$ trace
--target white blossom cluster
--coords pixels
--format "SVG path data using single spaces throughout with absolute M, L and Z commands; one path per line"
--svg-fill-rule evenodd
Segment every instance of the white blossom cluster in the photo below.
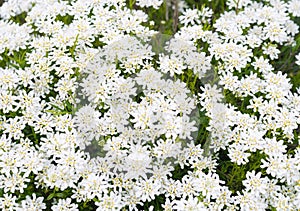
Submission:
M 279 46 L 295 46 L 295 36 L 299 34 L 299 27 L 290 17 L 300 17 L 300 3 L 296 0 L 285 2 L 280 0 L 252 1 L 227 1 L 228 10 L 213 23 L 213 11 L 205 7 L 201 9 L 185 9 L 179 17 L 180 28 L 166 44 L 163 51 L 156 54 L 149 43 L 158 32 L 144 26 L 149 22 L 148 15 L 141 10 L 127 7 L 125 0 L 82 0 L 72 1 L 50 0 L 12 0 L 4 3 L 0 9 L 0 66 L 0 89 L 0 210 L 81 210 L 84 205 L 93 206 L 97 211 L 114 210 L 137 210 L 159 197 L 165 198 L 161 205 L 164 210 L 194 211 L 199 210 L 300 210 L 300 149 L 297 145 L 291 152 L 288 148 L 299 137 L 300 109 L 300 87 L 293 91 L 289 77 L 280 70 L 274 68 L 273 62 L 279 58 Z M 222 173 L 219 167 L 224 152 L 233 166 L 258 165 L 255 170 L 248 171 L 242 182 L 242 190 L 234 193 L 220 177 Z M 205 145 L 197 144 L 195 134 L 198 129 L 198 107 L 209 121 L 207 129 L 210 135 Z M 188 69 L 202 84 L 198 95 L 193 94 L 185 83 L 175 78 L 183 75 Z M 230 92 L 248 107 L 246 111 L 226 100 L 225 92 Z M 158 9 L 163 1 L 137 0 L 137 6 Z M 181 178 L 173 178 L 174 164 L 187 171 Z M 90 148 L 95 141 L 104 153 L 93 154 Z M 12 17 L 26 13 L 23 24 L 15 23 Z M 219 81 L 209 81 L 205 78 L 213 71 Z M 251 163 L 252 156 L 262 156 L 259 163 Z M 295 64 L 300 66 L 300 52 L 295 57 Z

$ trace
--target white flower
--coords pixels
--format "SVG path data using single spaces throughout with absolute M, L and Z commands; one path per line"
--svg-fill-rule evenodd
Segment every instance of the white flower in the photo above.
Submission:
M 160 55 L 160 63 L 159 61 L 160 66 L 159 69 L 164 73 L 170 73 L 170 76 L 173 77 L 175 73 L 176 74 L 182 74 L 184 69 L 186 68 L 186 67 L 181 60 L 180 60 L 174 56 L 171 55 L 171 56 Z
M 18 205 L 16 201 L 17 199 L 17 197 L 11 194 L 9 194 L 5 193 L 1 198 L 0 196 L 0 208 L 3 210 L 10 210 L 8 211 L 16 210 L 18 207 Z
M 22 200 L 21 203 L 21 208 L 16 209 L 19 211 L 26 210 L 42 210 L 46 209 L 46 205 L 47 204 L 43 203 L 44 197 L 37 197 L 35 193 L 32 194 L 32 199 L 31 197 L 27 195 L 25 200 Z
M 233 0 L 229 0 L 229 1 L 225 3 L 227 4 L 229 8 L 240 8 L 248 6 L 250 3 L 251 5 L 251 1 L 249 0 L 243 0 L 237 1 Z
M 279 154 L 278 153 L 275 157 L 271 156 L 269 156 L 265 161 L 263 158 L 261 168 L 267 168 L 266 172 L 272 176 L 278 178 L 278 179 L 282 179 L 283 176 L 285 171 L 284 166 L 285 155 Z
M 111 191 L 109 195 L 106 195 L 105 193 L 104 197 L 101 197 L 99 202 L 94 203 L 98 206 L 98 207 L 96 211 L 103 211 L 120 210 L 124 206 L 124 202 L 122 200 L 122 196 L 120 194 L 112 192 Z
M 5 128 L 4 133 L 8 133 L 9 134 L 9 138 L 20 139 L 22 137 L 24 137 L 24 135 L 22 131 L 25 127 L 26 122 L 25 122 L 23 117 L 14 117 L 16 118 L 12 118 L 8 119 L 7 123 L 4 123 L 3 127 Z
M 287 34 L 283 28 L 282 26 L 277 23 L 269 23 L 264 29 L 265 34 L 266 32 L 266 38 L 271 39 L 269 40 L 277 42 L 281 44 L 286 41 L 288 40 L 288 38 Z
M 147 173 L 150 172 L 149 169 L 152 160 L 149 156 L 149 153 L 146 147 L 142 147 L 137 145 L 131 147 L 131 151 L 129 155 L 125 158 L 125 161 L 124 170 L 126 170 L 125 179 L 137 178 L 140 176 L 144 178 L 145 180 L 147 177 Z
M 291 12 L 293 16 L 298 17 L 300 16 L 300 2 L 297 0 L 292 0 L 288 2 L 288 11 L 290 14 Z
M 161 206 L 163 207 L 165 211 L 172 211 L 174 207 L 174 205 L 176 201 L 170 201 L 169 197 L 168 199 L 167 197 L 166 200 L 164 204 Z
M 254 210 L 266 210 L 268 206 L 264 198 L 258 197 L 257 197 L 253 194 L 250 192 L 242 191 L 242 194 L 238 192 L 238 194 L 235 198 L 234 196 L 234 204 L 239 205 L 239 210 L 245 211 L 253 209 Z
M 251 154 L 245 151 L 245 148 L 240 144 L 233 144 L 229 147 L 228 152 L 228 156 L 230 157 L 231 161 L 237 163 L 238 165 L 247 164 L 245 163 L 249 162 L 248 158 Z
M 135 187 L 134 188 L 136 195 L 142 202 L 154 200 L 155 196 L 160 194 L 160 191 L 161 185 L 158 181 L 149 179 L 150 180 L 142 180 L 137 182 Z
M 56 211 L 75 211 L 79 210 L 78 207 L 78 205 L 71 202 L 71 198 L 67 198 L 65 199 L 59 199 L 57 204 L 52 206 L 51 209 L 51 210 Z
M 255 70 L 258 70 L 262 72 L 263 73 L 267 73 L 273 70 L 273 67 L 269 64 L 269 60 L 268 59 L 264 59 L 262 56 L 258 58 L 256 56 L 255 60 L 256 61 L 252 63 L 253 66 Z
M 278 47 L 270 45 L 268 46 L 264 46 L 263 49 L 263 53 L 269 55 L 270 59 L 273 60 L 278 58 L 278 54 L 281 52 L 276 48 Z
M 245 190 L 248 191 L 249 191 L 258 197 L 259 197 L 259 194 L 265 195 L 267 191 L 268 182 L 268 178 L 261 177 L 261 172 L 260 172 L 256 174 L 255 171 L 251 171 L 253 172 L 247 172 L 246 176 L 246 180 L 243 180 L 243 185 L 245 186 Z
M 300 66 L 300 53 L 299 53 L 295 56 L 296 60 L 296 64 Z
M 188 9 L 184 11 L 183 16 L 182 14 L 179 18 L 180 23 L 184 24 L 182 25 L 186 25 L 190 24 L 193 25 L 198 23 L 199 25 L 200 21 L 200 11 L 196 9 Z
M 163 159 L 163 160 L 167 158 L 175 157 L 180 153 L 181 145 L 180 143 L 175 143 L 174 140 L 170 139 L 166 139 L 166 140 L 159 139 L 155 145 L 153 149 L 153 154 L 159 159 Z
M 163 2 L 163 0 L 137 0 L 136 4 L 142 7 L 152 7 L 156 9 L 158 9 Z
M 189 195 L 188 199 L 185 199 L 183 198 L 180 200 L 173 201 L 174 204 L 173 208 L 179 211 L 204 211 L 208 209 L 204 206 L 204 203 L 200 202 L 196 196 L 195 198 Z

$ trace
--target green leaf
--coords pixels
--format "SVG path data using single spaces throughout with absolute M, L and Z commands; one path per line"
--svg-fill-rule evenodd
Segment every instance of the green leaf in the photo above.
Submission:
M 52 199 L 54 197 L 56 193 L 54 192 L 55 193 L 51 193 L 46 199 L 46 201 L 48 201 Z

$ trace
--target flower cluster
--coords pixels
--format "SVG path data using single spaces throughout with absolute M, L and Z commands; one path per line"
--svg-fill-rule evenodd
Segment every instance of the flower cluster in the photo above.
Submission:
M 300 65 L 299 36 L 300 1 L 265 0 L 260 2 L 248 0 L 226 0 L 226 9 L 218 18 L 208 6 L 193 10 L 183 1 L 167 4 L 162 1 L 88 0 L 67 1 L 53 0 L 13 0 L 2 3 L 0 12 L 0 210 L 162 210 L 296 210 L 300 209 L 300 160 L 299 135 L 300 113 L 300 88 L 294 85 L 284 69 L 286 64 L 281 53 L 289 49 L 289 59 L 298 71 Z M 172 8 L 176 10 L 173 22 L 174 36 L 165 35 L 157 30 L 155 14 L 165 9 L 166 17 Z

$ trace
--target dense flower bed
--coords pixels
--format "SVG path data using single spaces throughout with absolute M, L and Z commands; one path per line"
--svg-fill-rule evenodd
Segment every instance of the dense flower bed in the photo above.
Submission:
M 300 36 L 299 32 L 300 16 L 300 2 L 296 0 L 287 1 L 275 0 L 254 1 L 248 0 L 208 1 L 152 0 L 79 0 L 75 1 L 51 0 L 8 0 L 0 8 L 0 210 L 176 210 L 300 210 L 300 150 L 299 146 L 300 100 Z

